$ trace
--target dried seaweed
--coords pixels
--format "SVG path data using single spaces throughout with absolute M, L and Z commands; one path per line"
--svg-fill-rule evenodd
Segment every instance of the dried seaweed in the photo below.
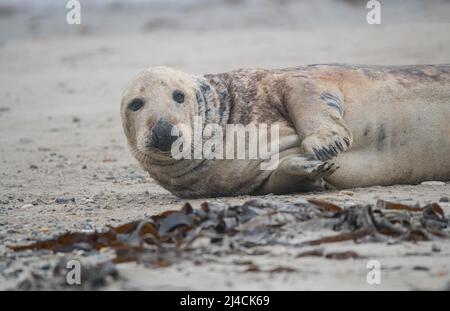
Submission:
M 344 210 L 340 207 L 334 204 L 327 202 L 315 199 L 308 199 L 308 202 L 317 206 L 322 210 L 325 211 L 335 213 L 339 213 L 343 211 Z
M 382 200 L 378 200 L 377 203 L 377 208 L 383 209 L 400 210 L 408 211 L 413 212 L 421 212 L 422 210 L 422 208 L 418 207 L 414 207 L 399 203 L 386 201 Z
M 356 259 L 361 257 L 359 254 L 353 251 L 347 251 L 343 252 L 331 252 L 326 254 L 325 257 L 328 259 L 343 260 L 353 258 L 351 259 Z
M 284 273 L 294 272 L 298 271 L 294 268 L 285 266 L 277 266 L 270 269 L 266 270 L 261 269 L 261 268 L 253 263 L 250 263 L 247 267 L 244 272 L 249 272 L 253 273 L 258 272 L 279 273 Z
M 370 234 L 371 232 L 365 229 L 361 229 L 361 230 L 343 233 L 337 235 L 329 236 L 314 240 L 306 242 L 305 244 L 308 245 L 318 245 L 328 243 L 334 243 L 346 241 L 354 241 L 356 242 L 357 240 Z
M 213 204 L 205 202 L 195 209 L 187 202 L 179 211 L 173 210 L 138 221 L 127 223 L 117 227 L 110 227 L 106 232 L 84 233 L 67 233 L 50 240 L 39 241 L 32 244 L 10 247 L 16 251 L 45 249 L 57 252 L 69 252 L 79 249 L 90 252 L 97 252 L 107 249 L 114 251 L 116 263 L 136 261 L 158 267 L 165 267 L 178 260 L 196 258 L 195 254 L 210 254 L 214 256 L 221 256 L 225 254 L 250 254 L 252 249 L 257 246 L 263 247 L 275 245 L 297 248 L 333 243 L 349 243 L 410 241 L 415 242 L 449 238 L 449 222 L 440 206 L 436 203 L 427 205 L 422 208 L 379 200 L 375 208 L 371 205 L 357 205 L 346 208 L 342 208 L 334 204 L 313 199 L 306 200 L 300 199 L 295 203 L 270 202 L 257 199 L 248 201 L 241 205 Z M 319 256 L 331 259 L 339 259 L 360 258 L 359 254 L 350 251 L 339 253 L 325 253 L 321 250 L 301 252 L 297 257 Z M 318 237 L 314 239 L 307 239 L 306 232 L 314 232 Z M 247 271 L 259 271 L 259 268 L 249 265 Z M 274 268 L 275 273 L 283 270 Z

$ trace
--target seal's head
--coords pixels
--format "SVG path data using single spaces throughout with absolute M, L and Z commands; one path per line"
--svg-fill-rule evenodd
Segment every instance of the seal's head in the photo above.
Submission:
M 162 161 L 171 159 L 171 147 L 174 141 L 178 138 L 173 130 L 178 124 L 192 124 L 192 119 L 198 112 L 198 92 L 199 86 L 197 77 L 166 67 L 154 67 L 144 71 L 134 78 L 122 96 L 121 111 L 123 126 L 132 154 L 141 162 L 146 162 L 148 158 Z

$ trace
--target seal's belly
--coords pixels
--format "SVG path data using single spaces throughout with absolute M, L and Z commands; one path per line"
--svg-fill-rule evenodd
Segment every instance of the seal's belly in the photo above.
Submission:
M 369 96 L 359 96 L 355 94 L 349 101 L 348 113 L 345 118 L 353 132 L 354 142 L 352 149 L 338 156 L 336 161 L 340 167 L 327 181 L 339 188 L 345 188 L 375 185 L 404 184 L 413 184 L 428 180 L 450 180 L 450 85 L 441 85 L 433 84 L 422 86 L 413 90 L 402 88 L 397 92 L 391 89 L 389 95 L 385 93 L 374 93 Z

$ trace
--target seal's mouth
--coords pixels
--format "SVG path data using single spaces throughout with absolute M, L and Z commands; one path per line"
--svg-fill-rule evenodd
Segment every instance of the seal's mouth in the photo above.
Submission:
M 144 146 L 145 147 L 137 147 L 132 149 L 131 151 L 134 157 L 140 162 L 148 162 L 156 164 L 160 164 L 175 161 L 171 156 L 171 151 L 162 151 L 156 148 L 152 147 L 148 147 Z
M 146 160 L 165 161 L 172 160 L 172 146 L 179 137 L 179 135 L 172 135 L 173 130 L 175 126 L 165 119 L 161 117 L 152 128 L 145 135 L 140 137 L 136 146 L 133 151 L 134 156 L 139 160 Z

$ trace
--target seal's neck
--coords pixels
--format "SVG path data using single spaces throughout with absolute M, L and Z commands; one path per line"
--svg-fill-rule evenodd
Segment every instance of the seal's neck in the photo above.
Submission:
M 197 76 L 196 79 L 198 83 L 198 88 L 196 94 L 199 114 L 205 122 L 205 124 L 213 123 L 222 126 L 228 123 L 229 116 L 230 114 L 231 98 L 229 94 L 226 82 L 217 75 L 207 75 L 203 76 Z

